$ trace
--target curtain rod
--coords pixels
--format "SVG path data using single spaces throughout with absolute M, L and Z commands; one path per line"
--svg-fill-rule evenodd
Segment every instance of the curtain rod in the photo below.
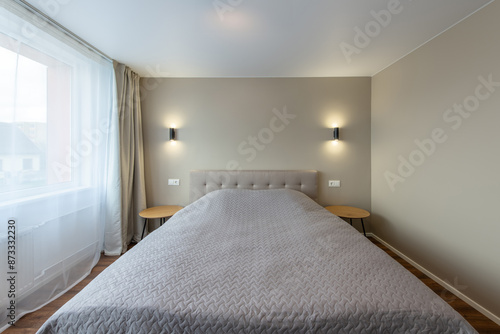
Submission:
M 14 0 L 14 1 L 28 10 L 48 21 L 52 25 L 58 29 L 63 33 L 74 39 L 76 41 L 100 56 L 113 63 L 113 59 L 108 56 L 104 53 L 92 45 L 57 22 L 49 16 L 23 0 Z

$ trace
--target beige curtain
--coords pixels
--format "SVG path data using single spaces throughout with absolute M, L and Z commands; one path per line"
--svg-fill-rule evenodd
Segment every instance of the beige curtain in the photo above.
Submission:
M 114 62 L 117 93 L 117 103 L 119 118 L 121 179 L 122 189 L 122 224 L 121 228 L 122 240 L 122 252 L 126 252 L 127 246 L 132 240 L 140 241 L 143 223 L 138 214 L 142 210 L 146 208 L 146 199 L 144 169 L 144 159 L 142 125 L 142 121 L 140 99 L 139 75 L 126 66 L 120 63 Z

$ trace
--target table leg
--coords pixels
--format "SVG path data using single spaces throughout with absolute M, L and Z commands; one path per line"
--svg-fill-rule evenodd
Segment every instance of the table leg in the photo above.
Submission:
M 362 226 L 364 235 L 366 238 L 366 234 L 364 225 L 363 218 L 361 218 Z
M 148 220 L 146 217 L 144 220 L 144 225 L 142 233 L 141 240 L 144 238 L 144 235 L 146 228 Z
M 351 227 L 352 225 L 352 218 L 349 218 L 350 222 Z

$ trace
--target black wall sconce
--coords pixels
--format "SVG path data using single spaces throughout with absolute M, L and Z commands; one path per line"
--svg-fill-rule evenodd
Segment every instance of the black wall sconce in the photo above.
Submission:
M 176 130 L 173 126 L 172 128 L 169 128 L 169 140 L 172 142 L 176 141 L 177 137 L 176 139 Z
M 335 124 L 334 123 L 333 130 L 333 144 L 337 144 L 339 140 L 339 127 Z

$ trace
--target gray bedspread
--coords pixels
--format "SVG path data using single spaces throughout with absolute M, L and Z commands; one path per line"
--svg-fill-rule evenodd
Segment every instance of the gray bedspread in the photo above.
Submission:
M 221 190 L 212 192 L 180 211 L 165 224 L 117 260 L 50 318 L 38 333 L 326 333 L 476 333 L 470 325 L 441 299 L 401 266 L 349 225 L 297 191 L 281 189 L 277 190 Z

